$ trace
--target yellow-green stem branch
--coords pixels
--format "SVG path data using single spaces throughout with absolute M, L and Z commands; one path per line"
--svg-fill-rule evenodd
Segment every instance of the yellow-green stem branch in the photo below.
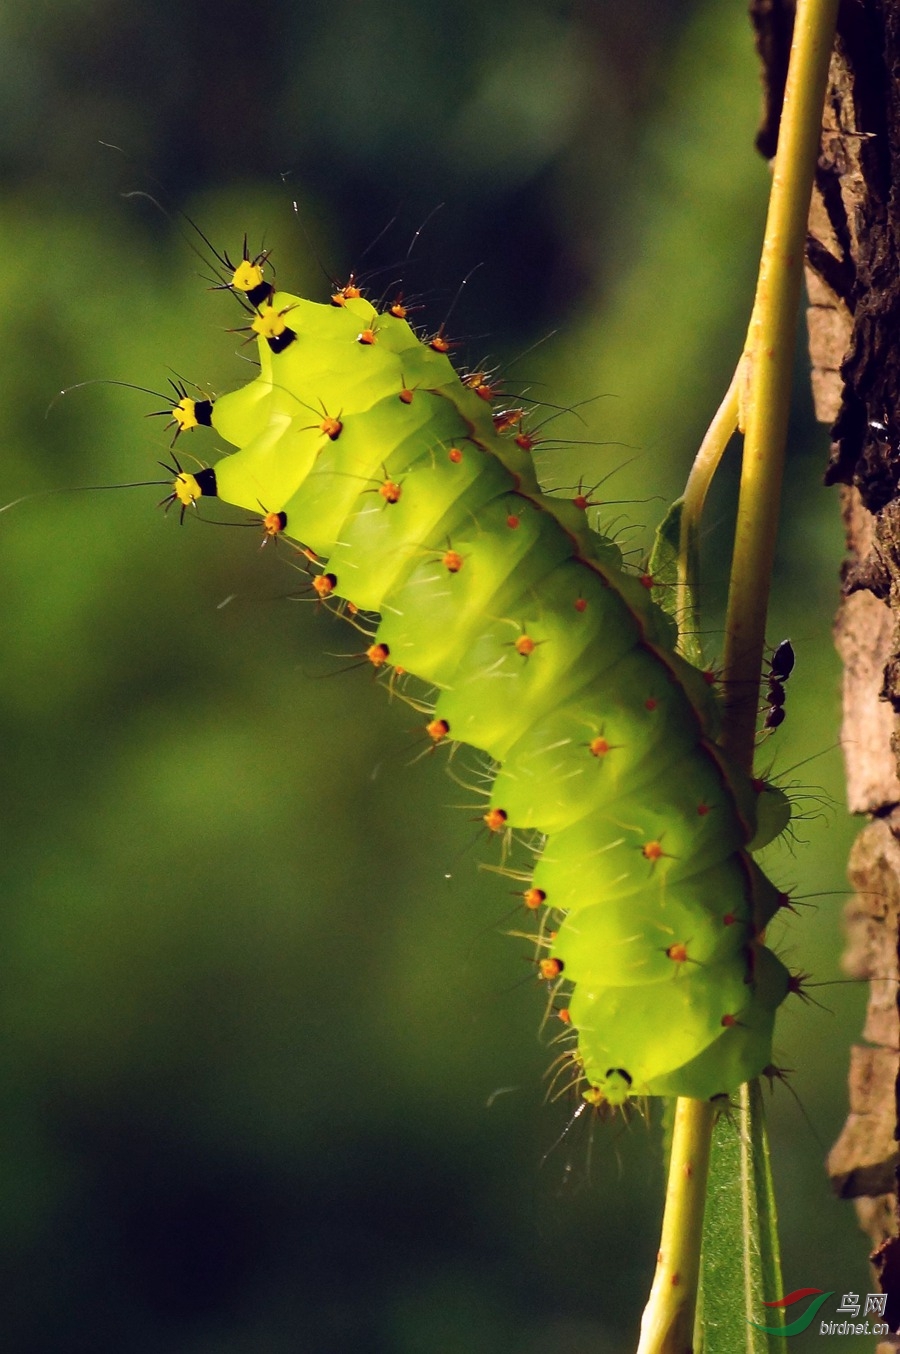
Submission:
M 700 1247 L 715 1110 L 709 1102 L 680 1098 L 676 1103 L 669 1177 L 660 1246 L 651 1294 L 644 1312 L 638 1354 L 686 1354 L 691 1348 L 701 1255 Z
M 758 281 L 747 344 L 738 372 L 704 442 L 704 462 L 693 485 L 689 525 L 695 529 L 708 484 L 732 428 L 733 401 L 738 400 L 745 440 L 726 625 L 724 680 L 730 693 L 721 742 L 732 760 L 748 772 L 752 770 L 760 677 L 784 463 L 795 340 L 809 206 L 838 0 L 798 0 L 789 69 Z M 714 1114 L 709 1105 L 684 1099 L 677 1101 L 661 1244 L 653 1288 L 644 1316 L 638 1354 L 689 1354 L 692 1349 L 704 1201 Z
M 799 0 L 755 301 L 742 368 L 742 409 L 745 438 L 726 624 L 724 678 L 730 694 L 721 742 L 731 759 L 746 770 L 752 771 L 760 676 L 765 642 L 765 627 L 779 513 L 806 234 L 813 175 L 820 142 L 822 110 L 839 0 Z

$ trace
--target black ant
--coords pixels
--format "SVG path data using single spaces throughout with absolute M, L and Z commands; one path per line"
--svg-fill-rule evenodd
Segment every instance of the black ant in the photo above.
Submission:
M 785 640 L 780 642 L 773 652 L 766 677 L 767 688 L 765 700 L 769 703 L 763 723 L 764 730 L 774 730 L 782 724 L 785 718 L 785 704 L 786 698 L 785 685 L 793 670 L 795 663 L 795 654 L 790 640 Z

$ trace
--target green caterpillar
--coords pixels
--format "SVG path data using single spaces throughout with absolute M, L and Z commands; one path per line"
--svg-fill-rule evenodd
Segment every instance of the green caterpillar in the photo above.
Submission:
M 423 339 L 408 325 L 401 301 L 379 313 L 351 282 L 323 305 L 275 290 L 264 277 L 265 257 L 248 258 L 246 249 L 228 284 L 248 301 L 261 364 L 255 380 L 211 403 L 183 396 L 172 411 L 177 434 L 204 422 L 238 449 L 211 468 L 176 474 L 170 500 L 186 508 L 209 495 L 262 515 L 266 531 L 300 543 L 314 570 L 310 586 L 322 600 L 340 598 L 358 623 L 373 618 L 366 658 L 379 670 L 418 676 L 437 692 L 426 730 L 433 743 L 464 742 L 487 753 L 498 764 L 484 821 L 493 833 L 530 829 L 542 844 L 524 894 L 527 905 L 547 909 L 540 973 L 555 985 L 573 985 L 566 1017 L 577 1037 L 576 1068 L 595 1104 L 653 1095 L 709 1098 L 730 1092 L 771 1065 L 774 1013 L 796 982 L 763 941 L 763 929 L 785 900 L 749 854 L 775 834 L 756 827 L 762 787 L 729 764 L 715 744 L 717 704 L 706 677 L 675 653 L 675 626 L 649 595 L 651 580 L 625 572 L 617 545 L 589 528 L 584 496 L 568 501 L 541 492 L 520 410 L 493 412 L 494 388 L 485 372 L 460 379 L 442 333 Z

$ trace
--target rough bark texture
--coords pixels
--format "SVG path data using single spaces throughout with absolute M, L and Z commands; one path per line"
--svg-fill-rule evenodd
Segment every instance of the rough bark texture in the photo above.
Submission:
M 852 849 L 848 873 L 856 893 L 846 909 L 848 974 L 873 980 L 863 1039 L 851 1052 L 849 1080 L 850 1114 L 827 1163 L 836 1192 L 854 1200 L 862 1227 L 872 1236 L 875 1273 L 889 1296 L 887 1318 L 894 1331 L 900 1324 L 900 1245 L 897 1208 L 899 1032 L 897 1002 L 898 936 L 900 909 L 900 779 L 898 775 L 900 692 L 900 245 L 900 0 L 843 0 L 826 104 L 821 151 L 811 209 L 807 259 L 808 315 L 813 391 L 818 419 L 831 426 L 833 442 L 825 482 L 839 486 L 849 554 L 843 570 L 843 598 L 836 622 L 836 643 L 844 663 L 843 743 L 850 810 L 870 817 Z M 791 7 L 785 0 L 760 0 L 752 6 L 767 95 L 759 148 L 770 155 L 774 147 L 772 107 L 779 104 Z M 878 1350 L 900 1349 L 892 1338 Z

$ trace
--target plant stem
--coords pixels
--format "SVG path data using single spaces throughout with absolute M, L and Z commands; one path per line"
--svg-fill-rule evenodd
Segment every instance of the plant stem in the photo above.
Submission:
M 731 696 L 724 716 L 721 743 L 732 761 L 747 772 L 752 772 L 761 667 L 785 453 L 793 362 L 809 204 L 821 130 L 821 117 L 839 0 L 798 0 L 790 61 L 756 294 L 744 354 L 736 375 L 705 438 L 691 482 L 690 516 L 681 536 L 685 544 L 696 528 L 708 484 L 740 409 L 745 438 L 726 624 L 724 681 Z M 680 1099 L 677 1104 L 661 1243 L 654 1282 L 644 1315 L 638 1354 L 688 1354 L 692 1351 L 703 1214 L 714 1112 L 707 1103 Z M 689 567 L 686 553 L 679 576 Z
M 643 1316 L 638 1354 L 684 1354 L 691 1349 L 700 1262 L 700 1249 L 711 1143 L 715 1112 L 710 1102 L 680 1098 L 676 1104 L 666 1201 L 660 1246 L 652 1290 Z
M 730 695 L 721 742 L 731 759 L 748 772 L 752 769 L 760 678 L 765 641 L 765 626 L 781 493 L 805 242 L 813 175 L 820 141 L 822 110 L 839 0 L 799 0 L 755 300 L 742 367 L 742 407 L 745 438 L 726 623 L 724 677 Z

